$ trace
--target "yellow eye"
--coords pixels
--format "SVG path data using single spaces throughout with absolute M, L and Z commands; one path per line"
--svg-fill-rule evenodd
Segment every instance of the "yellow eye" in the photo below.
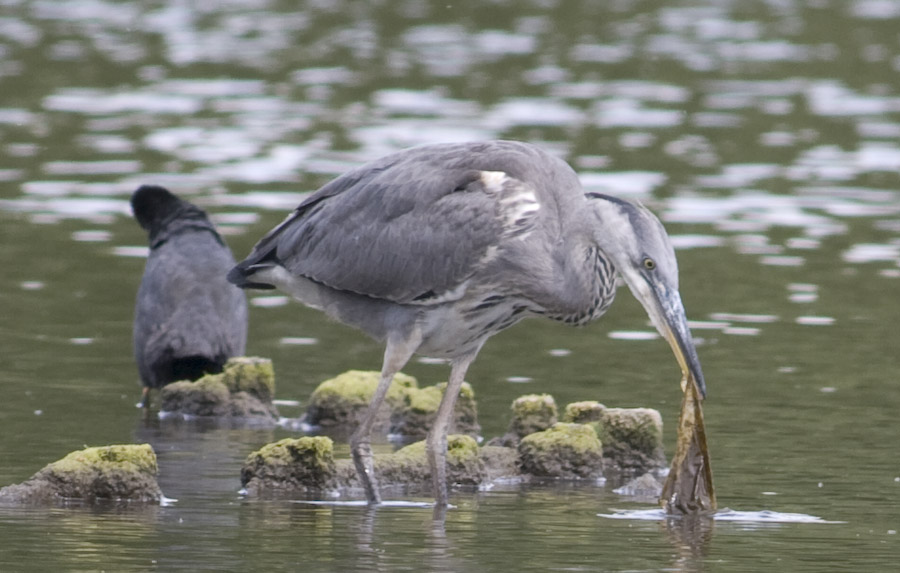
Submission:
M 652 270 L 656 268 L 656 264 L 654 260 L 648 257 L 643 259 L 643 266 L 648 270 Z

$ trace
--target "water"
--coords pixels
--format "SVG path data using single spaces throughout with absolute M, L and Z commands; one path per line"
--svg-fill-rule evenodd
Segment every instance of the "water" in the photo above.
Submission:
M 0 387 L 0 485 L 20 482 L 53 460 L 85 445 L 149 441 L 159 454 L 161 489 L 176 502 L 164 507 L 0 508 L 0 571 L 184 570 L 435 571 L 798 571 L 893 570 L 900 555 L 897 359 L 900 273 L 900 41 L 900 5 L 890 0 L 739 2 L 498 2 L 290 3 L 267 0 L 220 3 L 4 0 L 0 4 Z M 250 450 L 293 433 L 287 429 L 233 428 L 142 417 L 130 344 L 133 303 L 146 251 L 144 235 L 130 218 L 127 197 L 142 182 L 159 182 L 208 208 L 239 257 L 310 190 L 352 166 L 411 144 L 495 137 L 534 140 L 576 166 L 587 189 L 643 200 L 663 217 L 678 248 L 682 288 L 710 390 L 705 412 L 720 505 L 756 519 L 675 522 L 658 519 L 651 505 L 615 495 L 614 485 L 538 484 L 456 492 L 444 527 L 434 527 L 424 498 L 373 511 L 357 506 L 247 500 L 238 495 L 240 464 Z M 623 291 L 604 321 L 580 331 L 535 319 L 492 338 L 471 370 L 485 436 L 503 433 L 511 400 L 525 392 L 552 391 L 559 404 L 594 398 L 610 406 L 658 408 L 665 419 L 670 456 L 680 397 L 677 365 L 635 301 Z M 278 296 L 253 294 L 249 352 L 274 359 L 276 374 L 284 414 L 296 415 L 317 383 L 349 368 L 376 368 L 382 351 L 376 344 Z M 405 369 L 426 384 L 446 378 L 446 365 L 422 359 Z M 786 522 L 770 518 L 794 514 L 806 517 Z

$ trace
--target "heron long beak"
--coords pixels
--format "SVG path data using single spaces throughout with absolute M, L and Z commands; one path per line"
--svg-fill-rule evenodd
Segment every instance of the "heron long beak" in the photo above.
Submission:
M 693 341 L 682 302 L 678 292 L 665 290 L 659 287 L 652 288 L 654 303 L 644 304 L 652 321 L 660 333 L 668 342 L 688 383 L 693 379 L 702 397 L 706 398 L 706 387 L 699 360 Z

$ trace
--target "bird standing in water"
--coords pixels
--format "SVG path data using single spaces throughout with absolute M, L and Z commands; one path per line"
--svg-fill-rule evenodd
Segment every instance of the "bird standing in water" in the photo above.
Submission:
M 246 341 L 248 314 L 245 294 L 225 279 L 226 275 L 235 263 L 232 254 L 202 209 L 177 197 L 162 187 L 145 185 L 136 190 L 131 199 L 132 210 L 139 224 L 148 232 L 150 251 L 137 297 L 133 332 L 134 350 L 143 389 L 141 407 L 149 406 L 150 390 L 180 380 L 195 380 L 207 373 L 220 372 L 228 358 L 243 355 Z
M 645 308 L 653 324 L 671 346 L 681 367 L 706 391 L 678 288 L 678 272 L 674 251 L 662 224 L 642 205 L 596 193 L 585 193 L 570 165 L 533 145 L 510 141 L 425 145 L 396 153 L 345 173 L 310 195 L 287 219 L 259 241 L 249 256 L 229 273 L 228 279 L 242 288 L 278 288 L 343 323 L 360 329 L 386 345 L 379 384 L 364 419 L 351 438 L 351 453 L 370 504 L 381 503 L 369 441 L 373 423 L 393 377 L 415 353 L 449 359 L 452 371 L 426 446 L 437 508 L 447 505 L 446 462 L 447 432 L 456 399 L 468 368 L 489 337 L 527 317 L 542 316 L 573 325 L 583 325 L 602 316 L 614 299 L 618 274 Z

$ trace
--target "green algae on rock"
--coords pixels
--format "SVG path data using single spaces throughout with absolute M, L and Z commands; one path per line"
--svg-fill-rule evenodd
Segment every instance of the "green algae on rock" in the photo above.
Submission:
M 256 496 L 284 493 L 304 494 L 330 492 L 362 487 L 350 459 L 334 460 L 332 439 L 322 436 L 287 439 L 267 445 L 249 455 L 241 471 L 241 481 L 246 494 Z M 374 455 L 375 469 L 382 487 L 408 487 L 425 490 L 430 487 L 431 473 L 425 450 L 425 441 L 419 441 L 391 453 Z M 506 469 L 494 451 L 486 464 L 476 441 L 468 435 L 450 435 L 448 439 L 448 485 L 477 485 L 487 480 L 489 475 L 502 475 Z
M 582 424 L 600 420 L 606 407 L 602 404 L 596 401 L 582 401 L 570 403 L 565 407 L 562 421 L 568 423 L 580 423 Z
M 277 409 L 272 402 L 275 390 L 274 373 L 271 360 L 257 357 L 239 357 L 228 360 L 222 373 L 206 375 L 194 382 L 188 381 L 179 381 L 163 387 L 160 392 L 161 411 L 168 414 L 177 414 L 189 416 L 235 418 L 244 418 L 274 422 L 278 419 Z
M 271 402 L 275 395 L 275 378 L 273 365 L 270 359 L 255 357 L 235 357 L 227 360 L 222 373 L 222 381 L 231 393 L 246 392 L 264 402 Z
M 604 408 L 598 421 L 591 423 L 603 445 L 604 458 L 618 469 L 631 473 L 644 473 L 650 470 L 665 467 L 666 461 L 662 439 L 663 433 L 662 417 L 657 410 L 646 408 Z
M 351 370 L 323 382 L 312 393 L 306 413 L 305 421 L 310 424 L 327 428 L 341 428 L 351 431 L 359 424 L 373 396 L 381 374 L 374 371 L 365 371 Z M 376 429 L 387 432 L 391 415 L 391 411 L 402 403 L 405 390 L 418 387 L 416 379 L 403 373 L 398 373 L 394 377 L 389 389 L 383 406 L 375 425 Z
M 427 485 L 431 479 L 431 472 L 426 453 L 425 441 L 419 441 L 404 447 L 391 454 L 383 454 L 375 457 L 375 470 L 382 481 L 387 484 L 416 485 Z M 447 441 L 447 485 L 478 485 L 485 479 L 485 467 L 480 457 L 477 443 L 470 435 L 449 435 Z
M 421 438 L 426 436 L 434 421 L 447 384 L 445 382 L 423 388 L 407 387 L 403 393 L 403 399 L 394 409 L 391 415 L 390 432 L 412 438 Z M 458 434 L 477 435 L 480 429 L 477 419 L 477 406 L 473 389 L 469 383 L 463 382 L 454 409 L 454 415 L 449 431 Z
M 509 428 L 509 432 L 521 439 L 530 434 L 548 429 L 557 423 L 558 412 L 554 398 L 548 394 L 531 394 L 518 397 L 512 404 L 511 408 L 513 413 Z
M 333 454 L 333 441 L 325 436 L 308 437 L 288 438 L 264 446 L 247 457 L 241 471 L 241 483 L 247 493 L 252 494 L 276 491 L 297 491 L 301 492 L 326 490 L 335 487 L 336 466 Z
M 158 471 L 156 455 L 149 444 L 136 445 L 114 445 L 88 448 L 73 452 L 61 459 L 46 466 L 23 483 L 0 488 L 0 503 L 50 503 L 69 500 L 78 500 L 90 503 L 100 500 L 158 503 L 164 498 L 156 478 Z
M 312 393 L 304 420 L 308 424 L 322 427 L 329 431 L 349 434 L 358 426 L 370 403 L 380 379 L 380 372 L 351 370 L 323 382 Z M 424 437 L 430 429 L 442 398 L 446 383 L 420 388 L 415 378 L 399 372 L 394 378 L 374 426 L 375 431 L 392 433 L 414 438 Z M 477 420 L 477 409 L 473 388 L 464 382 L 455 406 L 455 415 L 451 427 L 451 432 L 474 435 L 480 430 Z
M 592 425 L 603 445 L 605 464 L 610 468 L 634 474 L 664 467 L 666 462 L 662 439 L 663 427 L 661 415 L 657 410 L 645 408 L 607 408 L 597 401 L 582 401 L 568 404 L 564 410 L 563 421 L 574 423 L 587 423 Z
M 602 446 L 594 429 L 590 425 L 561 423 L 556 423 L 549 429 L 527 435 L 519 443 L 518 448 L 520 469 L 525 473 L 540 477 L 565 478 L 569 479 L 602 477 Z
M 558 414 L 555 400 L 550 394 L 528 394 L 516 398 L 512 403 L 510 408 L 512 412 L 511 418 L 506 432 L 503 436 L 491 438 L 486 445 L 515 448 L 522 438 L 530 434 L 548 429 L 556 423 Z

